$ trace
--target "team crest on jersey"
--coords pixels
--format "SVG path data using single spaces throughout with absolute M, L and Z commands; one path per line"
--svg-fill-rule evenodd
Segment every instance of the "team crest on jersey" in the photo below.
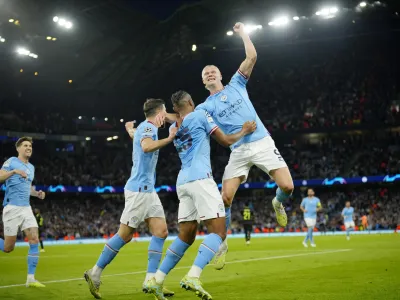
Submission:
M 144 130 L 145 133 L 149 133 L 153 131 L 154 130 L 150 127 L 146 127 Z
M 226 102 L 227 98 L 227 95 L 222 95 L 221 98 L 220 98 L 222 102 Z
M 10 167 L 11 161 L 11 159 L 8 159 L 3 165 L 3 167 L 7 168 Z

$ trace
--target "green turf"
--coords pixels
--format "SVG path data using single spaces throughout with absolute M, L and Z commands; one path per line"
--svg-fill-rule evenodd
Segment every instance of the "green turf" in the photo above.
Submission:
M 213 295 L 214 299 L 289 299 L 294 300 L 335 299 L 378 299 L 383 300 L 400 299 L 400 235 L 387 235 L 353 236 L 349 242 L 343 236 L 327 237 L 316 237 L 317 248 L 304 249 L 301 243 L 302 238 L 263 238 L 253 239 L 251 245 L 247 247 L 242 239 L 231 239 L 227 265 L 223 271 L 217 271 L 209 266 L 203 273 L 202 280 L 205 288 Z M 0 288 L 0 299 L 39 299 L 43 300 L 62 299 L 93 299 L 89 292 L 85 281 L 81 279 L 84 271 L 93 266 L 104 246 L 100 245 L 49 246 L 41 256 L 36 277 L 43 282 L 72 279 L 69 281 L 48 283 L 45 289 L 28 289 L 23 286 Z M 103 273 L 101 292 L 104 299 L 152 299 L 152 296 L 142 294 L 141 289 L 147 262 L 147 243 L 129 243 Z M 27 248 L 18 248 L 11 254 L 0 253 L 0 287 L 24 283 L 26 278 L 26 256 Z M 171 272 L 166 282 L 168 287 L 176 292 L 174 299 L 197 299 L 194 295 L 181 289 L 178 281 L 185 275 L 197 252 L 198 242 L 187 253 L 176 269 Z

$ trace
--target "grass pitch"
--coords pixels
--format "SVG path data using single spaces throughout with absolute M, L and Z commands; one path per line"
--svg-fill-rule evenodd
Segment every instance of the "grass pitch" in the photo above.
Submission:
M 228 263 L 222 271 L 216 271 L 210 266 L 203 271 L 202 280 L 205 288 L 210 292 L 214 299 L 277 299 L 281 300 L 346 299 L 376 299 L 383 300 L 400 299 L 400 234 L 353 236 L 348 242 L 344 236 L 329 236 L 315 237 L 317 248 L 303 248 L 301 237 L 275 238 L 254 238 L 250 246 L 246 246 L 243 239 L 229 239 Z M 36 278 L 47 285 L 45 289 L 28 289 L 23 285 L 26 278 L 26 261 L 27 247 L 19 247 L 11 254 L 0 253 L 0 299 L 36 300 L 83 299 L 93 299 L 83 278 L 83 272 L 93 266 L 102 250 L 103 245 L 48 246 L 45 253 L 41 253 Z M 147 243 L 136 243 L 132 242 L 123 248 L 115 259 L 103 273 L 101 291 L 103 298 L 112 300 L 153 299 L 150 295 L 142 294 L 141 287 L 144 279 L 147 262 Z M 193 294 L 180 288 L 179 281 L 186 273 L 193 262 L 199 245 L 198 240 L 189 250 L 176 269 L 171 272 L 166 281 L 166 286 L 175 291 L 176 295 L 172 299 L 197 299 Z

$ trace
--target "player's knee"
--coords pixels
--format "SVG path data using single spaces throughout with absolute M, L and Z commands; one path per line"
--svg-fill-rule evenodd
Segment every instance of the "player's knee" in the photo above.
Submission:
M 234 196 L 231 196 L 226 193 L 222 193 L 222 197 L 225 207 L 230 207 L 232 205 L 233 197 Z
M 30 245 L 39 244 L 39 242 L 40 242 L 38 237 L 33 237 L 31 238 L 30 238 L 28 242 L 29 242 Z
M 167 238 L 168 234 L 168 230 L 166 226 L 165 228 L 162 228 L 156 231 L 154 234 L 156 236 L 163 239 Z
M 16 245 L 5 245 L 4 248 L 3 252 L 4 251 L 6 253 L 10 253 L 14 250 L 15 246 Z
M 294 189 L 294 185 L 292 180 L 289 180 L 280 185 L 281 190 L 283 190 L 286 194 L 290 194 L 292 193 Z

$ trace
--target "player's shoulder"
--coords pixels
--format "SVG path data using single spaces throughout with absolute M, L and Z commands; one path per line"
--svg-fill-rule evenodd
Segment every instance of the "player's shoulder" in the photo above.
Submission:
M 12 157 L 8 158 L 3 164 L 3 167 L 7 168 L 13 166 L 16 162 L 17 164 L 18 158 L 16 157 Z
M 145 133 L 152 133 L 150 132 L 156 133 L 158 132 L 158 128 L 152 123 L 146 120 L 142 122 L 141 122 L 137 128 L 138 131 Z

